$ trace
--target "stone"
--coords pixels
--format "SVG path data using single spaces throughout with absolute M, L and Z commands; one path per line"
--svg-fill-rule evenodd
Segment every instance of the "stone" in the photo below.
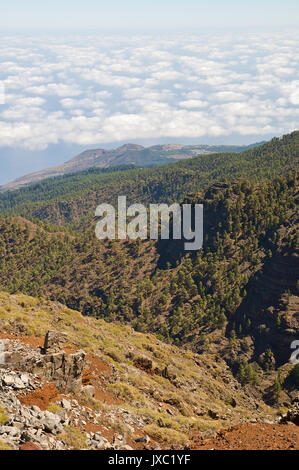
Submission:
M 62 349 L 65 343 L 67 338 L 67 334 L 57 331 L 53 330 L 49 330 L 46 334 L 44 342 L 44 352 L 46 353 L 51 352 L 49 351 L 54 352 Z
M 288 411 L 285 420 L 286 422 L 290 422 L 296 424 L 298 427 L 299 423 L 299 402 L 296 400 L 291 406 Z
M 2 380 L 3 384 L 7 386 L 11 386 L 13 385 L 15 380 L 15 376 L 11 375 L 5 375 Z
M 133 364 L 134 362 L 134 366 L 147 372 L 153 371 L 152 370 L 153 364 L 151 359 L 149 359 L 145 357 L 140 356 L 135 358 Z
M 237 405 L 237 403 L 235 398 L 233 397 L 231 397 L 230 400 L 230 404 L 234 409 Z
M 20 390 L 26 388 L 26 386 L 20 378 L 16 377 L 13 384 L 13 388 Z
M 60 403 L 61 403 L 61 405 L 66 411 L 70 411 L 72 409 L 72 405 L 71 404 L 68 400 L 63 398 Z
M 48 411 L 47 410 L 44 414 L 44 418 L 42 421 L 42 423 L 46 431 L 50 433 L 56 434 L 60 432 L 62 432 L 63 428 L 61 424 L 61 419 L 59 416 L 52 413 Z
M 92 397 L 96 396 L 95 395 L 95 387 L 92 385 L 87 385 L 82 388 L 82 392 L 88 394 L 86 395 L 90 395 Z
M 17 428 L 13 426 L 0 426 L 0 434 L 6 434 L 11 436 L 15 436 L 19 434 L 20 432 L 21 431 Z
M 146 436 L 143 436 L 139 438 L 135 439 L 135 442 L 139 442 L 148 444 L 150 441 L 150 440 L 149 436 L 145 435 Z
M 176 379 L 177 375 L 176 370 L 175 372 L 175 368 L 169 365 L 165 367 L 162 372 L 162 376 L 167 379 L 171 381 Z
M 28 350 L 22 346 L 12 352 L 9 363 L 6 368 L 10 367 L 16 370 L 22 371 L 22 374 L 7 374 L 1 379 L 5 386 L 12 386 L 19 391 L 29 386 L 33 389 L 37 387 L 31 382 L 28 386 L 28 373 L 32 373 L 43 379 L 53 383 L 59 390 L 67 393 L 72 392 L 79 392 L 82 387 L 82 372 L 84 367 L 86 354 L 82 351 L 78 351 L 73 354 L 66 354 L 61 348 L 66 339 L 66 334 L 50 330 L 45 337 L 45 346 L 37 351 Z
M 208 411 L 208 416 L 212 418 L 213 419 L 218 420 L 219 418 L 219 414 L 216 412 L 210 409 Z

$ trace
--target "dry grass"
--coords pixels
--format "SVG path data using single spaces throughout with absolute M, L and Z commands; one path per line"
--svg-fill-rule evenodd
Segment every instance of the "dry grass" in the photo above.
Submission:
M 14 448 L 10 445 L 6 443 L 1 440 L 0 441 L 0 451 L 12 451 L 13 449 Z
M 149 425 L 145 426 L 144 431 L 148 435 L 155 440 L 161 442 L 165 444 L 178 445 L 183 446 L 188 445 L 189 439 L 187 435 L 181 432 L 171 429 L 165 428 L 161 428 L 153 424 L 154 425 Z
M 225 414 L 228 410 L 232 415 L 250 411 L 250 404 L 242 389 L 236 391 L 232 375 L 230 384 L 225 383 L 220 377 L 228 374 L 227 367 L 223 360 L 214 354 L 198 354 L 161 342 L 153 335 L 136 332 L 129 326 L 109 323 L 91 318 L 84 317 L 79 313 L 60 304 L 41 299 L 35 299 L 22 294 L 11 295 L 0 291 L 0 330 L 29 336 L 42 337 L 50 328 L 65 332 L 68 336 L 68 342 L 76 347 L 98 356 L 103 362 L 113 366 L 115 374 L 105 386 L 108 391 L 132 406 L 137 415 L 145 417 L 146 424 L 159 427 L 158 422 L 163 423 L 162 430 L 166 430 L 185 433 L 195 429 L 203 430 L 215 428 L 215 422 L 208 417 L 207 412 L 211 407 L 220 414 Z M 146 357 L 153 361 L 153 370 L 148 373 L 133 366 L 135 357 Z M 175 369 L 177 377 L 174 383 L 162 376 L 159 371 L 170 365 Z M 171 408 L 173 415 L 166 415 L 160 408 L 162 402 Z M 228 404 L 233 396 L 239 405 L 233 410 Z M 101 406 L 89 401 L 87 405 L 101 410 Z M 202 416 L 198 417 L 198 408 L 205 411 Z M 265 414 L 269 411 L 265 409 Z
M 5 414 L 4 410 L 0 405 L 0 425 L 5 425 L 8 420 L 8 418 Z
M 59 438 L 65 442 L 68 446 L 75 450 L 80 450 L 85 448 L 86 446 L 86 435 L 82 433 L 76 428 L 68 426 L 65 426 L 64 430 L 59 436 Z

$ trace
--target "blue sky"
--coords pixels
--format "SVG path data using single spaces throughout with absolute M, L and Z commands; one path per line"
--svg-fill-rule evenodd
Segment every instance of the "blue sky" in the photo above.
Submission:
M 53 0 L 49 1 L 33 0 L 0 0 L 0 30 L 31 30 L 84 30 L 88 29 L 99 30 L 144 30 L 209 27 L 272 27 L 298 24 L 299 12 L 299 0 L 172 0 Z

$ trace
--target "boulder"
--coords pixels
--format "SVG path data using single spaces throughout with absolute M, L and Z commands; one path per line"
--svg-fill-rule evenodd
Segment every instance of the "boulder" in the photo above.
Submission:
M 87 385 L 82 388 L 82 392 L 93 397 L 95 396 L 95 387 L 92 385 Z
M 60 403 L 61 403 L 61 405 L 66 411 L 70 411 L 72 409 L 72 405 L 71 405 L 70 401 L 67 401 L 69 400 L 63 398 Z

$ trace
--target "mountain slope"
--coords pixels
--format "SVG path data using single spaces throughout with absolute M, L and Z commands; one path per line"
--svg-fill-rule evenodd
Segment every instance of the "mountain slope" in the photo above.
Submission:
M 1 213 L 22 215 L 27 218 L 32 216 L 41 220 L 57 225 L 70 225 L 74 228 L 81 230 L 91 224 L 97 205 L 103 203 L 115 203 L 118 195 L 127 195 L 128 203 L 136 202 L 148 204 L 157 202 L 170 203 L 182 200 L 188 193 L 203 190 L 216 181 L 234 181 L 240 178 L 247 178 L 257 181 L 281 175 L 286 175 L 288 171 L 299 165 L 299 130 L 280 139 L 274 139 L 258 148 L 239 153 L 206 155 L 152 169 L 135 169 L 116 171 L 112 168 L 108 169 L 95 169 L 44 181 L 40 183 L 19 190 L 0 194 L 0 209 Z
M 246 392 L 234 378 L 224 361 L 216 355 L 203 354 L 199 355 L 161 342 L 155 336 L 134 332 L 130 327 L 84 317 L 60 304 L 30 297 L 20 294 L 11 296 L 0 291 L 0 339 L 5 341 L 6 361 L 0 364 L 0 378 L 3 383 L 0 392 L 0 424 L 6 423 L 5 432 L 1 432 L 1 438 L 6 444 L 17 448 L 29 441 L 43 449 L 58 449 L 81 448 L 116 449 L 126 445 L 136 449 L 144 448 L 146 442 L 153 450 L 157 446 L 180 449 L 189 444 L 190 440 L 214 436 L 217 431 L 241 423 L 277 419 L 276 412 Z M 42 366 L 43 354 L 40 347 L 44 344 L 43 337 L 49 330 L 66 334 L 66 343 L 55 346 L 55 354 L 48 352 L 48 358 L 67 357 L 69 362 L 80 348 L 86 355 L 80 377 L 83 387 L 67 391 L 56 381 L 59 365 L 49 374 L 49 368 Z M 31 371 L 35 356 L 39 361 L 39 367 Z M 17 372 L 16 359 L 22 372 Z M 40 429 L 39 433 L 34 432 L 34 428 Z
M 202 353 L 221 354 L 239 381 L 257 397 L 270 403 L 282 400 L 287 404 L 296 391 L 292 382 L 285 381 L 292 365 L 288 363 L 291 342 L 296 339 L 299 325 L 298 301 L 298 131 L 279 139 L 275 139 L 261 147 L 241 154 L 209 155 L 153 169 L 123 171 L 93 170 L 44 182 L 25 189 L 1 195 L 2 210 L 15 215 L 0 217 L 0 288 L 14 294 L 21 292 L 62 302 L 70 308 L 80 310 L 84 315 L 129 324 L 139 331 L 156 333 L 158 339 Z M 95 238 L 93 213 L 97 202 L 113 202 L 118 194 L 130 193 L 130 201 L 147 202 L 168 200 L 204 204 L 205 235 L 203 249 L 194 253 L 184 253 L 179 241 L 100 241 Z M 24 219 L 20 216 L 23 212 L 62 224 L 55 227 L 41 221 Z M 284 387 L 282 395 L 276 391 Z
M 17 189 L 46 179 L 70 173 L 74 173 L 91 168 L 106 168 L 111 166 L 128 165 L 132 164 L 142 167 L 150 167 L 160 165 L 195 156 L 215 153 L 220 152 L 238 152 L 259 146 L 262 143 L 245 146 L 210 146 L 206 145 L 186 146 L 172 144 L 164 145 L 157 145 L 152 147 L 146 148 L 140 145 L 131 144 L 127 144 L 115 149 L 109 150 L 100 149 L 88 150 L 75 157 L 61 165 L 23 176 L 8 184 L 0 186 L 0 192 Z
M 298 256 L 298 222 L 296 216 L 298 205 L 298 187 L 296 172 L 285 177 L 262 183 L 244 181 L 233 184 L 214 184 L 204 192 L 190 196 L 184 202 L 205 202 L 205 241 L 203 250 L 190 256 L 175 249 L 177 241 L 157 241 L 110 241 L 102 242 L 96 239 L 92 229 L 84 233 L 69 233 L 61 228 L 49 229 L 41 223 L 38 225 L 20 218 L 4 218 L 0 224 L 0 287 L 14 293 L 20 291 L 37 296 L 47 296 L 91 316 L 129 323 L 137 330 L 155 332 L 160 338 L 178 345 L 186 345 L 196 351 L 221 352 L 237 375 L 240 368 L 239 359 L 262 368 L 256 369 L 260 384 L 257 392 L 261 397 L 274 382 L 277 367 L 285 364 L 289 356 L 289 343 L 296 338 L 299 321 L 296 305 L 298 301 L 296 260 Z M 267 375 L 269 349 L 273 358 L 273 371 Z M 290 303 L 287 314 L 284 298 L 287 294 Z M 259 291 L 258 298 L 262 301 L 257 305 L 255 289 Z M 268 290 L 270 272 L 270 287 L 275 282 L 275 289 Z M 265 333 L 264 338 L 260 338 L 261 327 Z

